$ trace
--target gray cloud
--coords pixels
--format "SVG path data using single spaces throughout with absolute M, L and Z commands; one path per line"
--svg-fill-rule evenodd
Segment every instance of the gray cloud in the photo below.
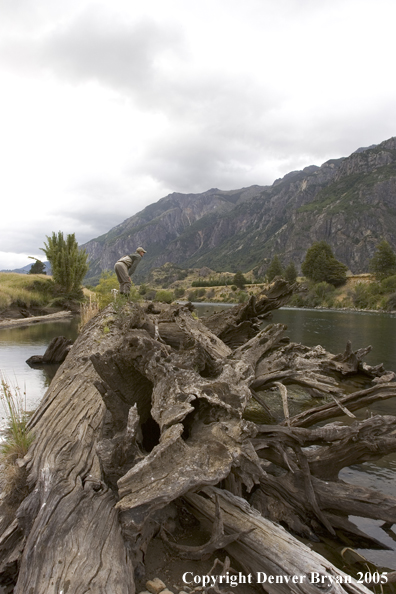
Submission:
M 4 51 L 2 61 L 31 72 L 45 71 L 50 72 L 62 79 L 78 83 L 96 81 L 103 85 L 129 94 L 139 101 L 144 99 L 150 105 L 163 85 L 161 71 L 158 61 L 168 54 L 181 56 L 185 50 L 181 34 L 172 25 L 162 26 L 153 19 L 146 17 L 135 22 L 122 19 L 110 11 L 104 11 L 92 6 L 63 23 L 58 24 L 45 34 L 39 37 L 12 37 L 2 44 Z
M 396 131 L 395 90 L 390 74 L 392 62 L 390 41 L 366 43 L 371 25 L 366 16 L 360 33 L 359 22 L 367 7 L 356 13 L 359 2 L 352 0 L 335 0 L 330 4 L 310 0 L 248 1 L 246 6 L 235 0 L 201 3 L 197 22 L 184 25 L 183 18 L 176 14 L 177 2 L 173 2 L 168 19 L 161 21 L 149 6 L 146 17 L 136 16 L 136 11 L 117 2 L 111 7 L 94 3 L 82 6 L 75 0 L 65 9 L 44 0 L 21 0 L 22 4 L 0 0 L 8 25 L 3 25 L 0 46 L 0 66 L 34 80 L 38 89 L 40 80 L 63 84 L 75 102 L 70 109 L 77 144 L 81 126 L 81 138 L 88 150 L 92 123 L 84 128 L 83 107 L 80 114 L 76 108 L 86 85 L 90 91 L 88 102 L 98 93 L 105 107 L 109 96 L 115 99 L 109 114 L 117 103 L 132 114 L 123 138 L 123 125 L 117 122 L 115 133 L 105 136 L 111 143 L 121 139 L 120 166 L 112 162 L 111 173 L 95 174 L 92 162 L 87 161 L 90 179 L 84 182 L 83 166 L 73 178 L 76 187 L 58 187 L 63 201 L 30 230 L 27 222 L 2 234 L 3 245 L 15 252 L 21 244 L 36 254 L 46 235 L 61 228 L 65 232 L 76 232 L 80 243 L 101 234 L 170 191 L 199 192 L 212 187 L 228 189 L 257 184 L 268 184 L 289 171 L 351 153 L 359 147 L 381 142 Z M 233 56 L 228 59 L 227 52 L 201 57 L 200 51 L 212 46 L 206 32 L 205 15 L 213 17 L 210 30 Z M 146 138 L 141 124 L 138 143 L 128 138 L 141 114 L 148 129 Z M 347 39 L 341 35 L 352 21 L 355 25 Z M 59 152 L 67 168 L 67 152 Z M 106 170 L 106 150 L 100 165 Z M 49 116 L 42 127 L 54 125 Z M 58 142 L 74 143 L 72 136 Z M 28 31 L 29 17 L 35 25 Z M 98 126 L 99 138 L 101 122 L 99 113 Z

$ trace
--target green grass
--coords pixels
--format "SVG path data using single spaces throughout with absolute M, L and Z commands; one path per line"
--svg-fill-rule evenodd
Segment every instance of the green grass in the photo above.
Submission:
M 33 307 L 31 306 L 42 307 L 48 305 L 52 298 L 53 282 L 51 278 L 45 275 L 27 275 L 15 273 L 0 273 L 0 310 L 6 309 L 14 304 L 20 307 Z

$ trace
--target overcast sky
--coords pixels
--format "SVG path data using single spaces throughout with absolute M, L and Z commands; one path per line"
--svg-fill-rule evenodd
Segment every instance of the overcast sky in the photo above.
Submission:
M 52 231 L 74 232 L 80 244 L 101 234 L 171 192 L 196 193 L 215 187 L 225 190 L 270 183 L 292 170 L 350 154 L 359 147 L 375 144 L 396 135 L 395 0 L 115 0 L 107 1 L 0 0 L 0 198 L 0 270 L 22 267 L 30 262 L 28 255 L 46 258 L 39 249 Z

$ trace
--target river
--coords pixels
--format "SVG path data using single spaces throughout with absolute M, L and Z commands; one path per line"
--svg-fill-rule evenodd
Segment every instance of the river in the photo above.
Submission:
M 299 342 L 308 346 L 315 346 L 319 344 L 334 354 L 344 351 L 347 340 L 351 340 L 354 350 L 370 345 L 374 348 L 365 360 L 371 365 L 383 363 L 386 369 L 396 371 L 396 315 L 345 311 L 314 310 L 287 308 L 283 308 L 274 312 L 269 322 L 287 324 L 287 334 L 293 342 Z M 0 330 L 0 371 L 8 378 L 9 382 L 18 384 L 22 392 L 26 392 L 26 401 L 28 410 L 36 408 L 45 392 L 55 372 L 55 368 L 33 369 L 26 364 L 26 359 L 35 354 L 43 354 L 51 339 L 61 335 L 75 340 L 78 332 L 78 319 L 73 319 L 20 328 Z M 392 495 L 396 495 L 396 454 L 391 454 L 374 463 L 367 463 L 343 469 L 339 478 L 354 484 L 370 486 Z M 392 549 L 387 551 L 360 551 L 372 562 L 391 569 L 396 570 L 396 542 L 380 528 L 381 522 L 350 517 L 362 530 L 373 535 Z M 395 399 L 374 404 L 371 410 L 383 414 L 395 414 Z M 201 304 L 197 304 L 197 311 L 200 316 L 207 315 L 230 306 L 217 304 Z M 5 416 L 0 406 L 0 427 L 4 426 Z

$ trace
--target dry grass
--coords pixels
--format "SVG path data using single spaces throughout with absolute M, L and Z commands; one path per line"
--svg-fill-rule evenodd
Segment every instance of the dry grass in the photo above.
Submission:
M 14 303 L 21 307 L 44 306 L 48 304 L 51 298 L 51 292 L 52 282 L 51 277 L 44 275 L 29 275 L 14 273 L 0 273 L 0 310 L 8 308 Z
M 5 432 L 5 438 L 0 447 L 0 451 L 2 466 L 2 488 L 6 496 L 6 501 L 11 507 L 17 505 L 28 493 L 26 478 L 27 478 L 25 469 L 18 466 L 17 461 L 25 456 L 34 438 L 33 433 L 28 430 L 27 426 L 29 415 L 26 410 L 26 392 L 22 393 L 18 385 L 11 385 L 7 379 L 0 372 L 0 399 L 3 406 L 7 421 L 7 426 Z
M 79 333 L 83 327 L 95 316 L 99 313 L 100 309 L 99 302 L 97 299 L 93 298 L 91 294 L 89 296 L 89 301 L 80 305 L 80 313 L 81 319 L 80 317 Z
M 5 463 L 14 463 L 17 458 L 23 458 L 26 454 L 33 440 L 33 435 L 27 428 L 29 415 L 26 409 L 26 392 L 23 393 L 17 384 L 13 386 L 0 371 L 0 397 L 6 417 L 7 425 L 5 432 L 5 440 L 0 446 L 0 453 Z

